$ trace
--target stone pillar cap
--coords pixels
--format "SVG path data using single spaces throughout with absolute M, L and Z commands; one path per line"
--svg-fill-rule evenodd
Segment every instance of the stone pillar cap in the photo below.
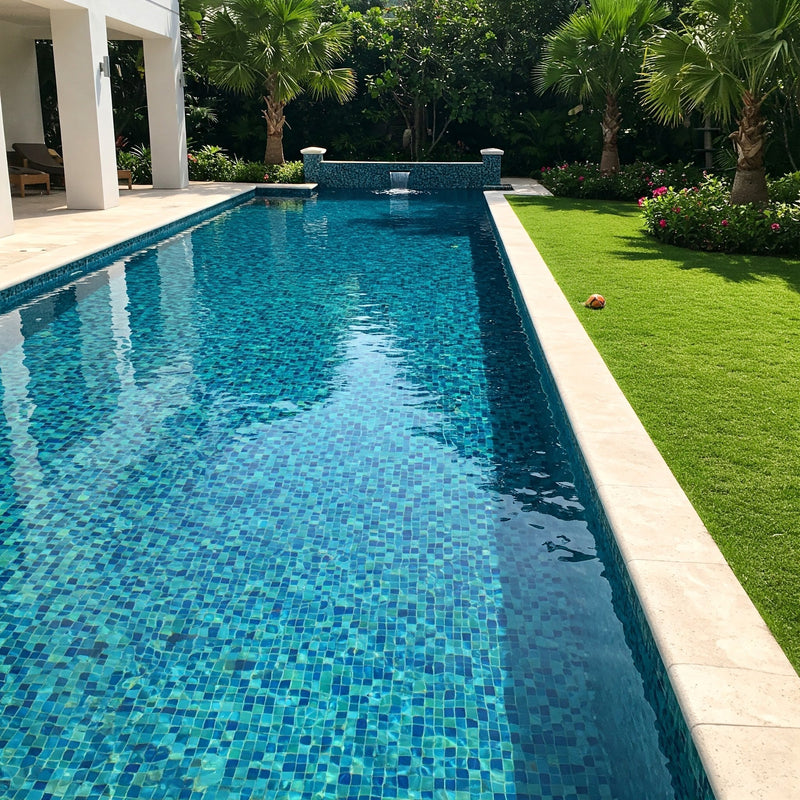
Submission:
M 496 148 L 485 148 L 480 151 L 480 155 L 498 155 L 502 156 L 505 152 L 503 150 Z
M 300 151 L 302 155 L 323 155 L 327 152 L 326 148 L 310 146 L 305 148 Z

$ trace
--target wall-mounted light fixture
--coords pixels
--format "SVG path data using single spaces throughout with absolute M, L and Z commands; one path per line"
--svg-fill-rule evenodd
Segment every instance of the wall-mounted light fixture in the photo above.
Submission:
M 100 74 L 106 77 L 111 77 L 110 59 L 107 54 L 99 64 L 99 68 Z

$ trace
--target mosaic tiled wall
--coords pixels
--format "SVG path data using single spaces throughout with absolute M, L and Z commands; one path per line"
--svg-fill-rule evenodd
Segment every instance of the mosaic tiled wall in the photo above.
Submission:
M 408 172 L 407 188 L 412 190 L 447 189 L 481 189 L 499 186 L 501 182 L 501 166 L 502 150 L 490 149 L 481 151 L 482 162 L 366 162 L 324 161 L 325 148 L 309 147 L 302 151 L 306 181 L 317 183 L 324 188 L 370 189 L 392 189 L 391 172 Z

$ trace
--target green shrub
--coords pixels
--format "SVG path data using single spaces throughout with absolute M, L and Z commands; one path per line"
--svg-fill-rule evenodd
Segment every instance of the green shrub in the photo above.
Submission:
M 249 162 L 236 159 L 233 163 L 232 171 L 229 180 L 234 182 L 257 183 L 262 183 L 266 181 L 267 166 L 261 162 Z
M 188 153 L 188 169 L 189 179 L 193 181 L 219 181 L 253 183 L 262 183 L 268 181 L 274 183 L 304 183 L 303 165 L 302 161 L 287 162 L 282 165 L 268 166 L 261 162 L 251 162 L 229 157 L 222 148 L 212 145 L 205 145 L 198 150 Z M 127 151 L 119 150 L 117 154 L 117 168 L 131 170 L 133 182 L 137 184 L 152 184 L 151 152 L 149 147 L 139 146 Z
M 649 194 L 652 188 L 663 185 L 690 186 L 698 184 L 702 178 L 702 172 L 696 166 L 677 163 L 665 166 L 661 166 L 640 162 L 628 165 L 622 165 L 618 173 L 602 175 L 598 164 L 588 163 L 565 164 L 555 167 L 542 167 L 538 179 L 551 193 L 557 196 L 600 199 L 636 200 L 644 194 Z
M 769 192 L 770 200 L 774 202 L 791 203 L 795 203 L 800 202 L 800 172 L 795 172 L 786 175 L 780 178 L 769 182 Z
M 129 151 L 117 150 L 117 165 L 118 169 L 126 169 L 131 171 L 133 184 L 152 184 L 152 173 L 151 152 L 149 148 L 142 145 L 133 148 Z
M 271 165 L 266 168 L 267 172 L 265 178 L 270 183 L 288 183 L 295 184 L 304 182 L 304 178 L 303 165 L 302 161 L 290 161 L 280 165 Z
M 232 160 L 227 156 L 222 148 L 214 145 L 205 145 L 195 152 L 188 154 L 188 165 L 189 179 L 195 181 L 231 181 L 234 167 Z
M 699 187 L 678 189 L 664 185 L 653 190 L 650 197 L 642 197 L 639 201 L 646 231 L 663 242 L 691 249 L 749 254 L 800 256 L 800 205 L 777 202 L 771 202 L 765 207 L 752 204 L 730 205 L 730 189 L 728 184 L 724 179 L 708 177 Z

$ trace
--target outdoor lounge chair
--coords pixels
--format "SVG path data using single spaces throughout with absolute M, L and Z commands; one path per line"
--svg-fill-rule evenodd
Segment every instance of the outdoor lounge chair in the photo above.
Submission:
M 20 167 L 8 165 L 9 183 L 19 189 L 21 197 L 25 197 L 25 187 L 31 185 L 44 185 L 46 193 L 50 195 L 50 175 L 45 172 L 27 167 Z
M 63 183 L 64 173 L 64 168 L 50 153 L 47 147 L 44 143 L 13 143 L 14 151 L 22 157 L 24 166 L 39 170 L 47 173 L 51 176 L 56 176 L 60 177 Z

